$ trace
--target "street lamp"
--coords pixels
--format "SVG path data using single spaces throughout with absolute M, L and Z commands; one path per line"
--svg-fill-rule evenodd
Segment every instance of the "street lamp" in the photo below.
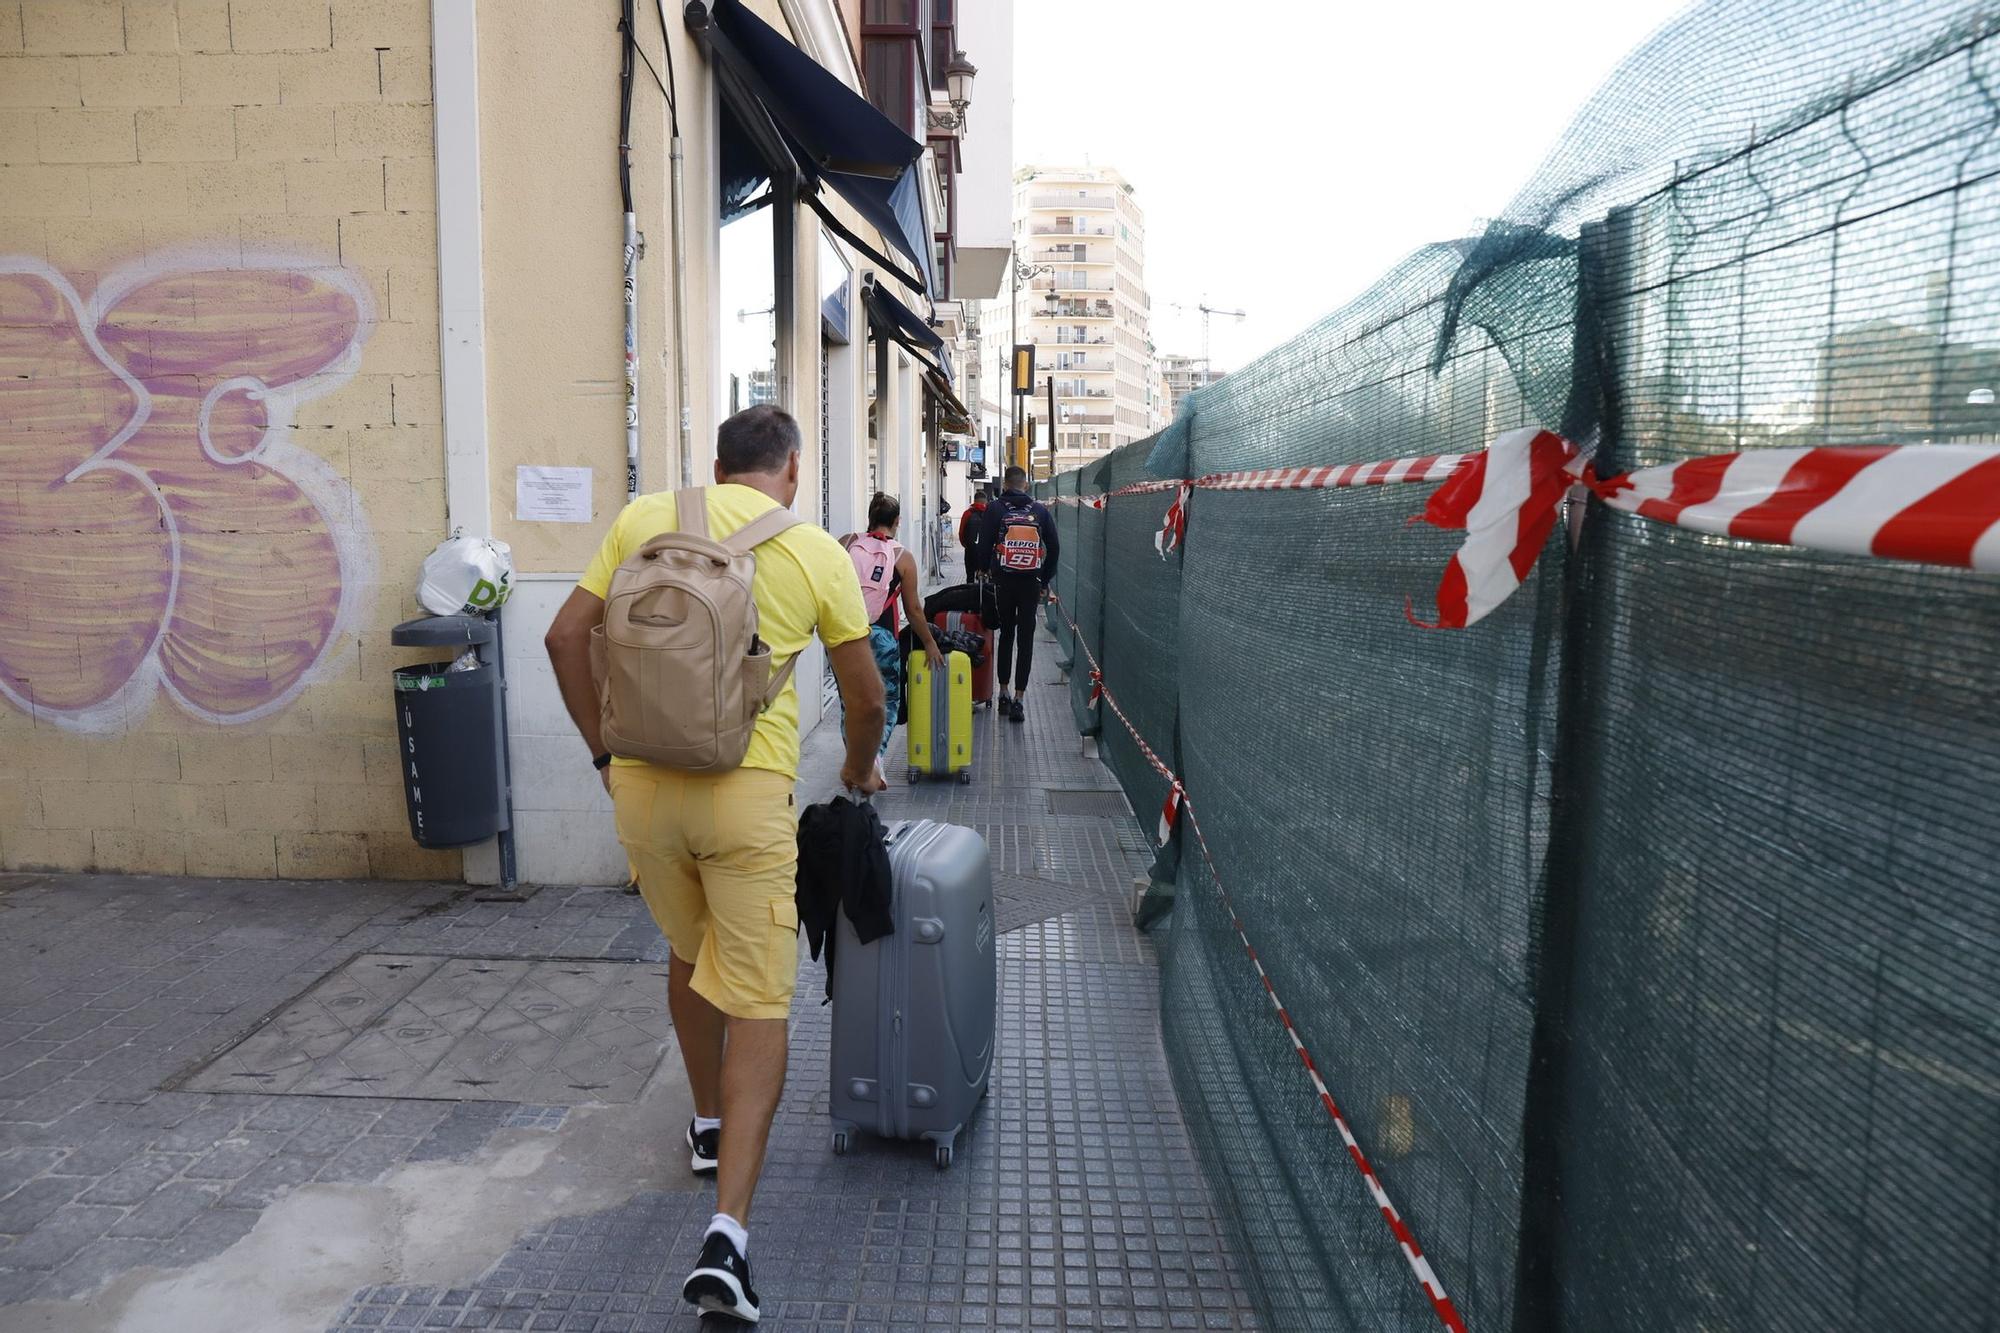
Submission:
M 951 111 L 926 110 L 928 128 L 962 133 L 966 126 L 967 113 L 977 70 L 969 61 L 963 51 L 959 49 L 945 68 L 948 101 L 951 105 Z

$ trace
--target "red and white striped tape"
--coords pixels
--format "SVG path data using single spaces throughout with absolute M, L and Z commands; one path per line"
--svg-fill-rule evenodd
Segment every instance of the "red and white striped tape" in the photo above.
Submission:
M 1455 1333 L 1467 1333 L 1467 1326 L 1428 1261 L 1416 1237 L 1393 1204 L 1372 1165 L 1353 1134 L 1250 941 L 1201 830 L 1191 799 L 1175 774 L 1161 761 L 1126 715 L 1103 681 L 1102 668 L 1058 596 L 1051 590 L 1049 597 L 1091 666 L 1094 696 L 1099 696 L 1121 722 L 1150 766 L 1171 784 L 1162 818 L 1162 843 L 1171 834 L 1170 819 L 1185 818 L 1230 918 L 1231 924 L 1321 1102 L 1406 1260 L 1442 1325 Z
M 1831 446 L 1757 450 L 1706 456 L 1606 479 L 1584 478 L 1594 494 L 1612 507 L 1683 528 L 1752 541 L 1990 571 L 2000 569 L 2000 446 L 1981 444 Z
M 1236 490 L 1303 490 L 1442 480 L 1474 454 L 1444 454 L 1385 460 L 1338 466 L 1317 466 L 1210 474 L 1197 480 L 1192 484 L 1207 489 Z
M 1092 496 L 1053 496 L 1054 503 L 1083 505 L 1102 510 L 1107 499 L 1193 488 L 1228 490 L 1304 490 L 1443 480 L 1459 465 L 1477 454 L 1443 454 L 1368 462 L 1337 466 L 1315 466 L 1214 473 L 1190 480 L 1159 480 L 1134 483 Z
M 1605 479 L 1594 476 L 1576 445 L 1553 432 L 1530 428 L 1503 433 L 1481 452 L 1389 459 L 1370 463 L 1215 473 L 1189 481 L 1142 481 L 1097 496 L 1057 498 L 1102 509 L 1109 497 L 1175 491 L 1154 545 L 1163 558 L 1185 539 L 1192 490 L 1301 490 L 1444 480 L 1421 517 L 1437 527 L 1465 530 L 1466 538 L 1450 561 L 1437 593 L 1438 619 L 1425 623 L 1406 605 L 1408 619 L 1424 628 L 1465 628 L 1506 602 L 1530 572 L 1556 521 L 1562 499 L 1577 482 L 1613 508 L 1683 528 L 1745 540 L 1990 571 L 2000 570 L 2000 444 L 1850 445 L 1755 450 L 1700 457 Z
M 1192 492 L 1191 483 L 1179 483 L 1175 497 L 1165 514 L 1160 532 L 1155 535 L 1154 545 L 1163 560 L 1185 537 L 1187 518 L 1187 508 Z
M 1438 619 L 1426 628 L 1460 628 L 1476 622 L 1505 601 L 1526 577 L 1555 523 L 1561 499 L 1575 481 L 1613 508 L 1677 527 L 1743 540 L 1989 571 L 2000 570 L 2000 446 L 1985 444 L 1855 445 L 1761 449 L 1701 457 L 1599 479 L 1574 444 L 1551 433 L 1526 430 L 1504 434 L 1434 495 L 1423 517 L 1437 526 L 1467 531 L 1437 591 Z
M 1462 628 L 1479 620 L 1511 596 L 1533 566 L 1555 522 L 1560 499 L 1574 482 L 1568 469 L 1578 453 L 1576 446 L 1554 433 L 1529 428 L 1503 434 L 1456 472 L 1432 495 L 1422 519 L 1438 527 L 1465 530 L 1467 537 L 1448 565 L 1436 595 L 1438 620 L 1426 623 L 1416 618 L 1413 608 L 1406 603 L 1406 618 L 1423 628 Z
M 1176 779 L 1171 784 L 1164 803 L 1157 830 L 1157 844 L 1163 848 L 1167 845 L 1178 822 L 1185 799 L 1185 791 Z

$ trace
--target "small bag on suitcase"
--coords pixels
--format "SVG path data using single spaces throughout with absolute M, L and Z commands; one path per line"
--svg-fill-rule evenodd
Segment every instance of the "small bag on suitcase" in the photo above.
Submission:
M 980 572 L 975 574 L 965 583 L 951 586 L 935 591 L 925 598 L 923 604 L 926 617 L 934 621 L 939 613 L 945 611 L 968 611 L 979 615 L 989 624 L 998 623 L 998 590 L 989 574 Z
M 935 672 L 922 652 L 910 656 L 907 681 L 909 780 L 914 783 L 924 776 L 948 777 L 956 773 L 963 784 L 971 782 L 973 686 L 971 660 L 964 652 L 947 653 L 945 669 Z
M 997 970 L 988 848 L 981 835 L 964 827 L 922 820 L 890 824 L 887 839 L 891 867 L 893 934 L 863 945 L 845 912 L 836 913 L 837 963 L 831 978 L 832 1010 L 830 1101 L 833 1152 L 846 1153 L 859 1129 L 885 1138 L 929 1140 L 938 1169 L 950 1166 L 956 1141 L 988 1087 L 994 1054 Z
M 975 706 L 990 705 L 994 693 L 995 675 L 995 635 L 988 622 L 977 613 L 944 609 L 930 616 L 937 630 L 962 630 L 979 636 L 983 649 L 973 663 L 972 700 Z

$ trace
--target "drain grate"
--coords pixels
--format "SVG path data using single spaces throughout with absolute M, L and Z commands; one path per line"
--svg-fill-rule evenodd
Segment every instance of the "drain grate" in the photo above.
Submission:
M 1124 818 L 1130 817 L 1130 810 L 1121 792 L 1106 790 L 1067 790 L 1051 789 L 1046 792 L 1048 813 L 1053 816 Z
M 181 1084 L 196 1091 L 389 1098 L 506 1101 L 545 1107 L 634 1101 L 658 1065 L 672 1030 L 666 1007 L 666 969 L 655 964 L 363 954 L 336 970 Z

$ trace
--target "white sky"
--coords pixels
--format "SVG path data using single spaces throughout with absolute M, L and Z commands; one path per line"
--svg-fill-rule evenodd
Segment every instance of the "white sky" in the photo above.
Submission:
M 1200 303 L 1249 311 L 1245 321 L 1211 320 L 1214 364 L 1231 370 L 1288 338 L 1366 287 L 1395 261 L 1422 243 L 1464 235 L 1502 208 L 1533 172 L 1574 114 L 1626 53 L 1681 7 L 1684 0 L 1538 0 L 1512 5 L 1469 0 L 1223 0 L 1016 0 L 1014 153 L 1017 163 L 1090 164 L 1117 168 L 1131 181 L 1145 216 L 1154 341 L 1161 351 L 1201 355 Z

